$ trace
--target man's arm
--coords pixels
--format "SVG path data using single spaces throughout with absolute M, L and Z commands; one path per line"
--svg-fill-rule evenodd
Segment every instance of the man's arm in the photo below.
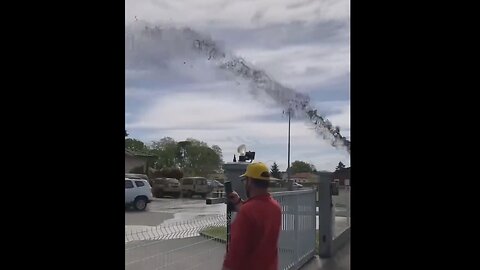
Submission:
M 237 201 L 238 202 L 234 204 L 235 211 L 238 212 L 240 211 L 240 209 L 242 206 L 244 202 L 244 201 L 240 199 Z

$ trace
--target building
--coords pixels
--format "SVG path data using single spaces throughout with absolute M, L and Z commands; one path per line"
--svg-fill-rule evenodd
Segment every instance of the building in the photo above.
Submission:
M 316 172 L 316 174 L 318 178 L 319 179 L 323 181 L 327 181 L 331 182 L 333 181 L 332 174 L 334 173 L 324 170 Z
M 142 171 L 145 175 L 147 173 L 147 169 L 151 161 L 152 161 L 156 158 L 154 155 L 142 154 L 136 153 L 130 150 L 126 149 L 125 150 L 125 173 L 129 173 L 133 170 L 142 167 Z
M 311 183 L 316 182 L 318 177 L 317 174 L 304 172 L 305 173 L 298 173 L 291 175 L 291 179 L 296 182 L 299 183 Z
M 335 181 L 339 180 L 338 181 L 340 186 L 345 186 L 345 180 L 350 180 L 350 171 L 351 167 L 347 167 L 349 168 L 344 168 L 337 171 L 333 172 L 332 176 L 332 180 Z

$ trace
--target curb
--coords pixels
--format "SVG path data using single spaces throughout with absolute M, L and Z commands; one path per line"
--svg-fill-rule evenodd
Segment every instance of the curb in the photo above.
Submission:
M 226 240 L 224 240 L 220 238 L 216 238 L 202 232 L 199 232 L 199 235 L 205 237 L 205 238 L 209 238 L 213 240 L 221 243 L 226 244 Z

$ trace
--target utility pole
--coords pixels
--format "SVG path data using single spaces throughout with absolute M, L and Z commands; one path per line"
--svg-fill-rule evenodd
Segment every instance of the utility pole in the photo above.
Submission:
M 291 121 L 291 108 L 289 108 L 288 111 L 288 155 L 287 174 L 287 178 L 288 190 L 293 190 L 293 183 L 290 178 L 290 139 Z

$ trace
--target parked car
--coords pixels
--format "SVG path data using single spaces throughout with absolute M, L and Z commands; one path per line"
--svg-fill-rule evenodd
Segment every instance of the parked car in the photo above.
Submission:
M 294 187 L 294 188 L 299 189 L 303 188 L 303 185 L 300 184 L 296 182 L 293 183 Z
M 211 188 L 208 184 L 207 179 L 203 177 L 185 177 L 180 180 L 181 184 L 181 188 L 183 195 L 183 197 L 191 197 L 195 195 L 200 195 L 204 198 L 206 198 L 207 194 L 211 192 Z
M 125 173 L 125 178 L 134 179 L 143 179 L 148 181 L 151 186 L 151 182 L 148 176 L 144 174 Z
M 280 188 L 284 185 L 283 181 L 279 180 L 270 180 L 269 185 L 269 187 L 274 188 Z
M 207 179 L 207 182 L 210 187 L 215 190 L 218 189 L 223 189 L 224 187 L 224 185 L 218 181 L 216 180 L 211 180 Z
M 218 181 L 217 180 L 213 180 L 207 179 L 207 182 L 210 189 L 210 192 L 215 193 L 211 195 L 218 196 L 218 193 L 223 193 L 224 191 L 224 185 Z
M 152 192 L 153 196 L 159 198 L 168 195 L 172 196 L 176 198 L 180 197 L 181 193 L 181 186 L 180 181 L 174 178 L 157 178 L 152 180 Z
M 147 204 L 151 202 L 153 198 L 150 185 L 148 181 L 143 179 L 137 179 L 125 178 L 125 206 L 128 207 L 133 206 L 137 210 L 141 211 L 146 210 Z

